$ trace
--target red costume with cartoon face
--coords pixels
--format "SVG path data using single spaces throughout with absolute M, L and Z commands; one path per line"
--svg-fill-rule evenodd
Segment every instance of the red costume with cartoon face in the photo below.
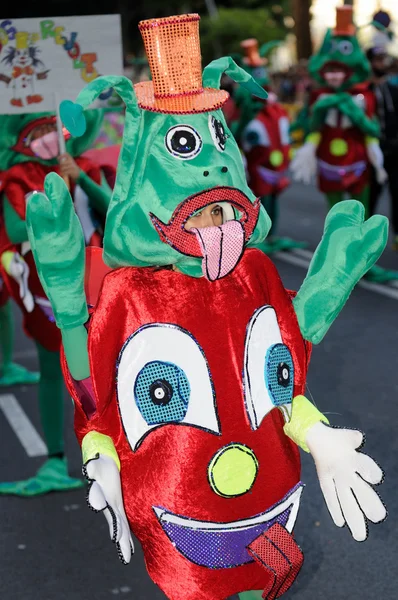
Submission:
M 245 130 L 243 136 L 250 186 L 255 195 L 261 197 L 280 194 L 290 183 L 287 174 L 291 156 L 289 129 L 290 125 L 288 115 L 284 108 L 277 103 L 268 101 Z
M 303 392 L 310 350 L 301 336 L 289 293 L 285 290 L 274 266 L 259 250 L 247 250 L 234 271 L 226 278 L 211 282 L 203 278 L 191 278 L 186 286 L 187 275 L 167 269 L 122 268 L 106 275 L 98 302 L 89 325 L 89 352 L 96 411 L 90 420 L 85 414 L 93 414 L 86 397 L 80 398 L 68 373 L 68 385 L 76 405 L 75 426 L 79 441 L 92 429 L 112 438 L 120 459 L 124 503 L 131 528 L 142 544 L 150 576 L 172 600 L 222 600 L 239 591 L 268 588 L 271 574 L 256 563 L 246 547 L 277 522 L 290 533 L 297 513 L 301 491 L 299 450 L 283 432 L 284 418 L 276 406 L 288 407 L 293 396 Z M 228 465 L 234 472 L 233 483 L 221 475 L 217 463 L 223 473 Z
M 366 145 L 366 134 L 357 127 L 343 114 L 336 108 L 331 108 L 327 113 L 322 130 L 322 137 L 317 152 L 319 171 L 319 188 L 323 193 L 348 192 L 354 196 L 360 194 L 369 183 L 370 168 Z M 367 117 L 374 118 L 376 110 L 376 96 L 370 89 L 367 83 L 358 85 L 347 91 L 353 98 L 356 104 L 363 110 Z M 319 99 L 325 98 L 332 93 L 328 88 L 314 90 L 310 102 L 312 107 Z

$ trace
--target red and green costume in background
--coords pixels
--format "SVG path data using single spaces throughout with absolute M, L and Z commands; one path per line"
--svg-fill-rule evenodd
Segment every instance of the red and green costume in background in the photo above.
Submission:
M 3 170 L 1 181 L 0 246 L 2 280 L 9 294 L 19 306 L 23 314 L 23 323 L 26 334 L 33 339 L 37 346 L 40 369 L 39 398 L 40 413 L 49 459 L 31 480 L 0 484 L 0 493 L 29 496 L 56 490 L 80 488 L 83 482 L 67 476 L 63 437 L 64 389 L 60 363 L 61 334 L 56 326 L 51 306 L 40 283 L 28 240 L 25 220 L 27 203 L 34 193 L 43 191 L 45 176 L 52 172 L 60 173 L 55 151 L 55 158 L 43 159 L 35 155 L 29 143 L 29 136 L 35 127 L 54 122 L 55 117 L 47 114 L 33 114 L 18 116 L 3 116 L 0 121 L 0 166 Z M 70 181 L 70 189 L 75 201 L 75 209 L 81 220 L 86 244 L 100 245 L 106 211 L 111 196 L 111 192 L 101 167 L 88 159 L 80 156 L 90 145 L 96 136 L 102 119 L 102 111 L 90 111 L 88 133 L 78 144 L 73 140 L 66 140 L 66 149 L 74 158 L 81 171 L 77 183 Z M 15 271 L 20 268 L 21 278 L 15 278 Z
M 267 100 L 260 101 L 249 94 L 242 88 L 237 88 L 235 92 L 235 100 L 240 113 L 238 119 L 231 125 L 235 136 L 245 155 L 249 185 L 255 195 L 260 198 L 263 205 L 271 219 L 272 226 L 267 239 L 262 247 L 263 251 L 270 253 L 282 250 L 287 250 L 306 245 L 288 238 L 277 237 L 279 207 L 278 196 L 291 184 L 287 173 L 289 166 L 292 152 L 289 131 L 290 124 L 287 112 L 278 102 L 275 94 L 271 93 Z M 249 39 L 240 43 L 246 54 L 241 60 L 241 64 L 264 89 L 269 90 L 270 82 L 266 68 L 267 60 L 263 55 L 280 42 L 274 42 L 264 45 L 259 51 L 257 39 Z
M 31 372 L 22 366 L 12 361 L 14 346 L 14 321 L 12 311 L 12 306 L 7 288 L 0 272 L 0 355 L 1 359 L 0 366 L 0 386 L 8 386 L 20 384 L 36 384 L 39 380 L 39 373 Z
M 379 182 L 383 184 L 387 177 L 383 164 L 384 160 L 379 143 L 380 128 L 376 116 L 376 99 L 368 84 L 371 74 L 370 65 L 356 37 L 356 28 L 353 22 L 353 9 L 349 6 L 337 7 L 336 28 L 327 32 L 319 52 L 312 57 L 309 63 L 309 73 L 319 86 L 312 94 L 310 102 L 310 132 L 303 147 L 296 153 L 292 166 L 293 176 L 297 180 L 309 183 L 317 174 L 319 188 L 326 196 L 330 208 L 347 197 L 356 199 L 364 205 L 366 216 L 369 212 L 369 201 L 371 166 L 373 166 Z M 385 281 L 398 278 L 398 273 L 375 267 L 367 274 L 367 278 L 377 281 Z
M 202 72 L 199 45 L 199 15 L 182 15 L 140 23 L 154 79 L 134 85 L 124 77 L 100 77 L 80 92 L 76 103 L 63 102 L 60 111 L 65 127 L 76 137 L 85 132 L 84 109 L 111 86 L 126 103 L 126 124 L 114 190 L 107 214 L 103 250 L 85 249 L 83 236 L 65 183 L 53 173 L 46 177 L 45 194 L 34 194 L 27 208 L 27 224 L 36 264 L 64 341 L 64 374 L 75 405 L 75 430 L 82 447 L 85 474 L 89 482 L 88 502 L 94 510 L 104 512 L 121 561 L 130 562 L 132 551 L 131 528 L 142 544 L 149 574 L 170 600 L 223 600 L 238 592 L 243 599 L 264 597 L 273 600 L 290 589 L 304 558 L 292 532 L 301 496 L 298 444 L 313 455 L 326 498 L 332 492 L 332 507 L 338 504 L 338 488 L 356 509 L 334 517 L 337 525 L 350 524 L 356 540 L 366 539 L 366 523 L 348 484 L 356 474 L 358 460 L 366 460 L 366 481 L 379 482 L 383 474 L 371 459 L 361 458 L 356 451 L 363 437 L 357 432 L 326 427 L 326 418 L 303 396 L 311 344 L 321 341 L 358 280 L 378 257 L 386 244 L 387 220 L 378 215 L 365 222 L 361 203 L 344 201 L 328 215 L 324 234 L 306 278 L 297 295 L 286 291 L 272 262 L 259 248 L 270 228 L 270 219 L 260 201 L 248 187 L 239 149 L 220 110 L 229 95 L 219 87 L 223 72 L 263 99 L 266 92 L 228 56 L 212 62 Z M 213 203 L 221 206 L 225 217 L 221 226 L 186 230 L 187 220 Z M 373 491 L 366 485 L 366 512 L 375 523 L 385 518 L 385 509 Z

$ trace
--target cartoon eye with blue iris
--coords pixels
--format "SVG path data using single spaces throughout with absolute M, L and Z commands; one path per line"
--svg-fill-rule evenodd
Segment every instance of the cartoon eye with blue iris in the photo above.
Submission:
M 173 324 L 156 323 L 141 327 L 127 339 L 120 353 L 117 366 L 117 390 L 119 411 L 125 433 L 133 451 L 137 450 L 142 442 L 153 429 L 169 425 L 190 425 L 218 435 L 220 431 L 215 402 L 215 397 L 209 369 L 203 350 L 189 332 Z
M 245 402 L 250 424 L 253 429 L 257 429 L 266 415 L 275 407 L 280 408 L 287 420 L 289 419 L 294 387 L 294 365 L 292 356 L 288 347 L 283 343 L 275 311 L 272 307 L 267 305 L 257 310 L 252 317 L 247 327 L 245 347 L 244 380 Z
M 159 361 L 152 361 L 144 366 L 139 373 L 135 381 L 134 392 L 135 401 L 142 416 L 149 425 L 158 425 L 168 423 L 179 423 L 185 418 L 188 407 L 190 395 L 190 384 L 183 370 L 175 364 Z
M 354 47 L 351 41 L 347 40 L 341 40 L 338 45 L 338 49 L 343 55 L 348 56 L 352 54 L 354 50 Z

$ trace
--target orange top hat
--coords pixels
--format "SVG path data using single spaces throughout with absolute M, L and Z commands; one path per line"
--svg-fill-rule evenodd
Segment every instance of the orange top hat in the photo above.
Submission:
M 139 27 L 144 43 L 152 76 L 152 81 L 138 83 L 134 86 L 139 106 L 145 110 L 166 113 L 183 114 L 207 112 L 218 109 L 225 103 L 229 96 L 226 91 L 202 87 L 202 71 L 199 32 L 199 22 L 200 18 L 198 14 L 186 14 L 157 19 L 144 20 L 139 23 Z
M 245 57 L 243 58 L 243 62 L 247 65 L 251 67 L 257 67 L 266 65 L 268 62 L 266 58 L 261 57 L 259 53 L 258 42 L 255 38 L 251 38 L 241 41 L 240 45 L 243 49 L 245 53 Z
M 334 36 L 355 36 L 356 32 L 356 28 L 354 24 L 353 17 L 353 6 L 344 5 L 336 8 L 336 26 L 333 32 Z

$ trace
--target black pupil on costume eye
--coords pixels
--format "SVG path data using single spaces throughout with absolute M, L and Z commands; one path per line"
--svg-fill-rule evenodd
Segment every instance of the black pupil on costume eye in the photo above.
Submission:
M 283 387 L 288 387 L 290 383 L 290 368 L 288 364 L 283 362 L 279 364 L 277 368 L 277 372 L 278 384 L 282 386 Z
M 184 155 L 188 155 L 195 151 L 197 144 L 197 140 L 195 136 L 191 131 L 187 130 L 177 130 L 173 135 L 171 139 L 171 147 L 173 151 L 179 154 Z
M 223 124 L 219 120 L 215 119 L 213 119 L 213 125 L 215 133 L 216 136 L 220 146 L 223 150 L 225 148 L 226 140 L 227 138 Z
M 173 388 L 167 380 L 162 379 L 154 381 L 150 386 L 149 393 L 152 400 L 154 404 L 163 406 L 168 404 L 171 400 L 173 395 Z

